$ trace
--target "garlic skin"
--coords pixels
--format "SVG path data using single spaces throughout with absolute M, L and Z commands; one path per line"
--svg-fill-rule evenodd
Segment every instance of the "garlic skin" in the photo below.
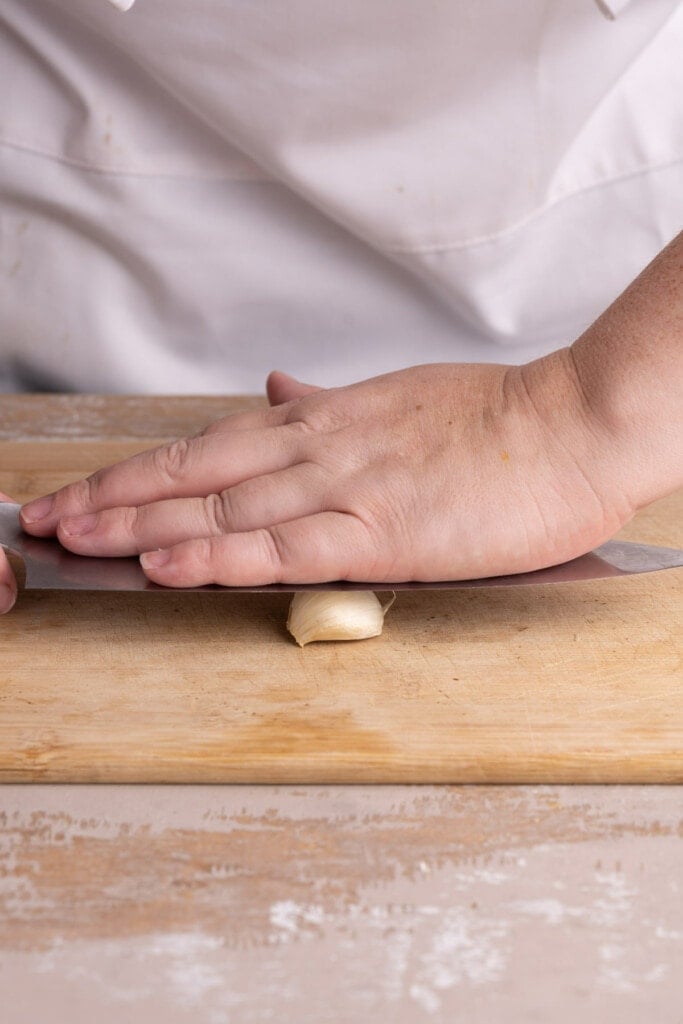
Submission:
M 355 640 L 381 635 L 385 613 L 395 599 L 395 595 L 383 606 L 372 591 L 300 591 L 295 594 L 290 605 L 287 626 L 300 648 L 311 642 L 327 640 Z

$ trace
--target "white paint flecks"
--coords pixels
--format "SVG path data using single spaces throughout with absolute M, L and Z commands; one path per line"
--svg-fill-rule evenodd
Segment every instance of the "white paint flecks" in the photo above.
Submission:
M 435 925 L 429 948 L 419 956 L 419 968 L 415 974 L 419 985 L 430 990 L 443 991 L 457 986 L 465 981 L 474 986 L 488 985 L 500 979 L 505 970 L 507 956 L 506 949 L 510 926 L 505 920 L 487 917 L 477 919 L 465 907 L 451 907 L 444 911 Z
M 596 875 L 596 881 L 602 892 L 601 896 L 593 902 L 593 912 L 597 922 L 609 927 L 613 927 L 624 924 L 633 914 L 634 901 L 638 894 L 638 890 L 633 886 L 629 885 L 624 874 L 617 871 L 611 872 L 601 872 Z
M 311 926 L 319 927 L 323 923 L 325 916 L 323 908 L 317 905 L 304 905 L 291 900 L 282 900 L 272 904 L 269 913 L 269 919 L 271 926 L 280 932 L 280 938 L 285 937 L 300 936 L 311 931 Z
M 627 993 L 634 992 L 637 987 L 634 980 L 629 977 L 625 965 L 626 949 L 621 945 L 600 945 L 598 952 L 600 963 L 597 984 L 608 990 L 617 993 Z
M 643 975 L 644 980 L 649 983 L 656 983 L 661 981 L 671 972 L 671 966 L 666 963 L 661 963 L 656 965 Z
M 546 924 L 555 926 L 564 923 L 567 917 L 578 917 L 585 916 L 587 912 L 582 909 L 568 907 L 555 898 L 545 898 L 547 899 L 524 900 L 516 901 L 508 906 L 512 912 L 542 919 Z
M 430 1014 L 434 1014 L 440 1010 L 442 1003 L 440 998 L 430 989 L 424 985 L 420 984 L 412 984 L 409 989 L 409 995 L 424 1011 Z

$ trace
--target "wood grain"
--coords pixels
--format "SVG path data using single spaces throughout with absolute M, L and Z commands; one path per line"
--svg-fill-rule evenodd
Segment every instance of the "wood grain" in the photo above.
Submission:
M 281 595 L 27 593 L 0 623 L 0 778 L 6 781 L 315 782 L 683 782 L 683 572 L 679 570 L 633 578 L 524 589 L 400 594 L 381 637 L 358 643 L 314 645 L 302 651 L 290 642 L 284 628 L 288 598 Z M 19 500 L 34 496 L 168 436 L 199 429 L 207 400 L 180 400 L 176 419 L 173 399 L 165 399 L 162 418 L 148 398 L 100 400 L 100 440 L 94 439 L 92 416 L 73 440 L 36 438 L 37 405 L 43 404 L 45 423 L 58 415 L 59 398 L 39 396 L 28 414 L 21 398 L 14 398 L 14 419 L 5 409 L 4 434 L 17 439 L 0 443 L 0 488 Z M 623 533 L 632 539 L 683 547 L 683 492 L 646 509 Z
M 53 394 L 3 394 L 0 398 L 0 441 L 26 441 L 147 439 L 183 437 L 195 433 L 208 423 L 230 413 L 252 410 L 267 405 L 265 398 L 257 396 L 192 396 Z

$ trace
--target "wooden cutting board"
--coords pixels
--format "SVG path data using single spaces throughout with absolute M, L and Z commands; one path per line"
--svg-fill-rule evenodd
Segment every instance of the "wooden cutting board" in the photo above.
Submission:
M 683 569 L 622 579 L 533 588 L 400 593 L 381 637 L 362 642 L 317 644 L 300 651 L 285 632 L 288 595 L 25 593 L 12 613 L 0 619 L 0 779 L 5 781 L 144 782 L 683 782 Z M 189 433 L 226 411 L 258 400 L 3 396 L 0 414 L 0 489 L 22 501 L 165 438 Z M 683 491 L 643 511 L 622 533 L 627 539 L 683 547 Z

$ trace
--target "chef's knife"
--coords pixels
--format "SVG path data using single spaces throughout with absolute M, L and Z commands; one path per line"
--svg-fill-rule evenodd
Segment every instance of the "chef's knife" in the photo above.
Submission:
M 340 581 L 312 584 L 278 584 L 244 587 L 224 587 L 212 585 L 182 589 L 186 592 L 253 592 L 317 590 L 375 590 L 452 589 L 526 585 L 582 581 L 629 575 L 683 566 L 683 551 L 627 542 L 611 541 L 590 552 L 563 564 L 521 574 L 458 581 L 381 583 Z M 21 505 L 0 502 L 0 545 L 22 557 L 26 573 L 25 588 L 37 590 L 145 591 L 178 593 L 178 589 L 162 587 L 149 581 L 144 574 L 137 558 L 103 558 L 80 556 L 65 550 L 56 539 L 39 539 L 31 537 L 22 530 L 18 516 Z

